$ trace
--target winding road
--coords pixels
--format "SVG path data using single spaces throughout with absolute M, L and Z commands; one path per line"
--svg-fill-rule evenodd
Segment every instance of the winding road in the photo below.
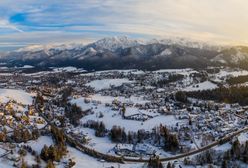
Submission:
M 97 158 L 106 160 L 107 161 L 123 163 L 126 162 L 130 162 L 145 163 L 149 161 L 149 159 L 140 159 L 122 157 L 105 154 L 85 146 L 69 135 L 68 136 L 65 132 L 64 134 L 65 136 L 67 141 L 69 144 L 73 144 L 75 148 L 84 153 Z M 203 147 L 199 147 L 198 149 L 190 151 L 186 153 L 180 154 L 174 156 L 162 158 L 159 159 L 162 161 L 171 161 L 187 157 L 203 152 L 219 145 L 225 143 L 229 141 L 234 137 L 246 131 L 248 131 L 248 126 L 247 126 L 243 128 L 227 135 L 224 137 L 218 140 L 213 142 L 210 144 Z M 56 129 L 61 129 L 56 126 L 50 121 L 49 121 L 39 108 L 38 108 L 36 104 L 35 108 L 36 110 L 39 114 L 49 125 L 58 128 Z

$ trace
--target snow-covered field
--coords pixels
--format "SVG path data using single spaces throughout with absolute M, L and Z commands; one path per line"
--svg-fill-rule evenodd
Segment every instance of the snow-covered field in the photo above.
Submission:
M 153 129 L 155 127 L 160 125 L 161 124 L 168 126 L 174 126 L 178 123 L 180 122 L 173 117 L 175 116 L 158 116 L 143 122 L 139 121 L 131 120 L 123 120 L 120 115 L 116 115 L 116 114 L 109 111 L 110 112 L 106 111 L 103 113 L 105 117 L 97 119 L 98 121 L 102 121 L 104 122 L 107 129 L 111 129 L 114 125 L 119 126 L 126 129 L 124 130 L 127 131 L 137 131 L 141 129 L 143 129 L 149 131 Z M 89 115 L 80 120 L 83 124 L 89 120 L 96 120 L 95 115 Z
M 73 167 L 76 168 L 86 168 L 93 167 L 91 168 L 109 167 L 113 166 L 116 167 L 120 166 L 122 168 L 130 168 L 130 167 L 134 168 L 138 168 L 142 167 L 143 164 L 121 164 L 115 163 L 103 162 L 87 155 L 85 154 L 84 154 L 76 149 L 69 146 L 67 146 L 68 153 L 67 154 L 64 158 L 63 160 L 67 161 L 69 159 L 73 159 L 76 163 L 77 164 Z M 44 145 L 50 146 L 50 145 L 54 144 L 52 138 L 48 136 L 42 136 L 35 140 L 36 141 L 33 140 L 28 142 L 27 145 L 30 145 L 35 152 L 40 153 Z M 103 147 L 106 146 L 107 143 L 110 144 L 112 144 L 108 142 L 105 143 L 100 143 L 96 145 Z M 28 163 L 32 163 L 32 159 L 33 160 L 30 156 L 25 158 L 28 162 Z M 4 163 L 0 162 L 0 167 L 2 163 L 4 168 L 10 166 L 8 167 L 13 167 L 8 165 L 9 163 L 4 164 Z M 58 168 L 65 168 L 63 167 L 66 166 L 61 163 L 56 166 Z M 104 141 L 104 138 L 100 138 L 98 139 L 103 139 Z
M 86 103 L 84 102 L 84 98 L 80 98 L 72 100 L 72 103 L 75 103 L 84 110 L 91 109 L 96 113 L 94 114 L 88 115 L 81 119 L 81 122 L 84 123 L 88 121 L 89 120 L 94 120 L 103 121 L 106 125 L 106 129 L 111 129 L 113 125 L 124 127 L 126 131 L 137 131 L 140 129 L 150 130 L 156 126 L 158 126 L 161 124 L 169 126 L 173 126 L 182 121 L 178 121 L 175 117 L 171 115 L 163 116 L 164 115 L 154 116 L 157 114 L 143 110 L 139 110 L 135 107 L 126 109 L 126 114 L 132 115 L 133 114 L 137 114 L 142 112 L 144 114 L 148 114 L 155 117 L 143 122 L 139 121 L 131 120 L 124 120 L 119 113 L 119 111 L 114 111 L 109 107 L 105 107 L 104 103 L 95 105 L 92 103 Z M 96 120 L 96 114 L 101 112 L 104 116 L 101 118 L 97 118 Z M 111 102 L 107 99 L 102 99 L 108 102 Z
M 196 91 L 200 90 L 198 91 L 205 90 L 211 90 L 219 87 L 215 84 L 209 81 L 206 81 L 204 82 L 192 85 L 183 89 L 185 91 Z
M 157 73 L 169 73 L 184 74 L 188 74 L 196 72 L 198 72 L 190 68 L 185 68 L 187 69 L 163 69 L 155 71 Z
M 14 74 L 12 73 L 0 73 L 0 76 L 12 76 Z
M 81 68 L 78 68 L 70 66 L 69 67 L 55 68 L 52 70 L 55 72 L 87 72 L 87 71 Z
M 52 71 L 39 71 L 41 72 L 29 73 L 23 73 L 22 75 L 26 76 L 39 77 L 50 74 L 54 74 L 56 72 Z
M 248 75 L 248 71 L 244 70 L 230 71 L 224 70 L 222 70 L 216 75 L 221 78 L 222 77 L 230 76 L 234 77 Z
M 8 89 L 0 89 L 0 102 L 5 102 L 5 103 L 9 101 L 9 100 L 13 100 L 19 103 L 21 103 L 25 105 L 31 105 L 32 103 L 32 98 L 31 94 L 28 93 L 22 90 Z
M 143 104 L 149 101 L 143 99 L 143 97 L 140 97 L 132 96 L 128 98 L 122 97 L 121 96 L 117 97 L 106 96 L 102 96 L 98 94 L 94 94 L 96 95 L 92 95 L 92 100 L 101 101 L 103 103 L 110 103 L 115 100 L 119 101 L 123 103 L 131 103 L 138 104 L 136 103 Z
M 42 149 L 44 146 L 45 145 L 49 146 L 48 147 L 53 144 L 53 141 L 51 137 L 47 136 L 42 136 L 40 137 L 36 140 L 32 140 L 27 143 L 27 145 L 31 146 L 33 150 L 37 152 L 38 153 L 40 153 Z
M 23 68 L 26 69 L 30 68 L 34 68 L 34 66 L 29 65 L 25 65 L 19 68 Z
M 68 157 L 73 159 L 76 163 L 76 165 L 72 168 L 105 168 L 109 167 L 110 168 L 112 165 L 112 167 L 125 168 L 140 168 L 144 166 L 144 164 L 142 163 L 130 163 L 122 164 L 116 163 L 102 162 L 91 157 L 87 155 L 86 155 L 79 151 L 71 147 L 68 147 L 68 151 L 69 151 Z M 65 168 L 62 166 L 58 166 L 58 168 Z
M 3 168 L 13 168 L 12 163 L 9 161 L 3 158 L 4 159 L 0 159 L 0 167 Z
M 225 69 L 221 69 L 219 73 L 212 75 L 210 75 L 214 78 L 211 80 L 218 82 L 222 82 L 226 80 L 227 78 L 234 77 L 243 76 L 248 75 L 248 71 L 246 70 L 235 70 Z
M 71 103 L 75 103 L 84 110 L 89 110 L 87 109 L 95 108 L 97 106 L 105 108 L 105 105 L 103 105 L 107 103 L 111 104 L 114 101 L 118 101 L 122 103 L 130 103 L 135 105 L 136 104 L 144 104 L 148 102 L 149 102 L 142 97 L 138 97 L 132 96 L 128 98 L 127 98 L 120 96 L 116 97 L 108 96 L 103 96 L 99 94 L 95 94 L 87 97 L 82 97 L 74 99 L 71 100 Z M 86 103 L 85 100 L 85 99 L 90 101 L 90 103 Z
M 78 72 L 75 74 L 60 81 L 64 87 L 73 87 L 73 92 L 68 98 L 69 103 L 74 103 L 83 110 L 90 110 L 86 115 L 78 116 L 79 125 L 75 125 L 66 120 L 66 126 L 65 133 L 73 137 L 81 143 L 90 148 L 105 154 L 139 158 L 140 157 L 149 159 L 151 152 L 146 151 L 153 151 L 162 158 L 176 155 L 181 153 L 181 151 L 173 152 L 164 148 L 164 142 L 168 139 L 162 139 L 158 135 L 161 134 L 161 125 L 165 126 L 170 132 L 178 137 L 180 145 L 184 146 L 183 150 L 188 151 L 196 149 L 210 143 L 215 139 L 224 136 L 239 127 L 242 119 L 232 114 L 234 112 L 227 111 L 222 104 L 217 104 L 220 111 L 211 108 L 202 112 L 201 103 L 208 103 L 206 100 L 193 103 L 190 111 L 182 102 L 176 101 L 170 94 L 181 90 L 186 91 L 211 90 L 225 84 L 226 79 L 232 76 L 248 75 L 248 71 L 231 70 L 222 68 L 219 73 L 208 73 L 203 70 L 199 71 L 191 69 L 170 69 L 154 71 L 124 70 L 115 70 L 85 73 L 83 75 L 84 70 L 73 67 L 53 68 L 49 71 L 39 72 L 25 76 L 28 80 L 41 85 L 43 80 L 38 77 L 46 78 L 43 75 L 67 72 Z M 144 164 L 132 164 L 128 163 L 124 164 L 111 163 L 88 156 L 68 145 L 68 154 L 59 162 L 55 162 L 57 168 L 64 168 L 69 158 L 76 162 L 75 168 L 102 167 L 110 167 L 137 168 L 144 167 Z M 12 89 L 0 89 L 0 102 L 5 103 L 11 100 L 17 101 L 6 104 L 6 108 L 10 108 L 17 112 L 15 116 L 25 119 L 25 115 L 37 110 L 24 105 L 31 105 L 33 100 L 32 94 L 25 91 L 26 86 L 17 86 L 24 89 L 25 90 Z M 67 108 L 62 107 L 55 102 L 60 101 L 61 88 L 51 86 L 53 96 L 44 96 L 45 100 L 49 100 L 44 109 L 45 114 L 53 112 L 53 122 L 59 125 L 61 115 L 69 118 L 66 114 Z M 39 155 L 44 145 L 51 146 L 54 142 L 50 134 L 43 134 L 36 140 L 31 140 L 23 144 L 29 145 L 35 151 L 36 151 Z M 118 141 L 111 140 L 113 134 L 110 130 L 117 125 L 135 140 L 131 144 L 128 140 Z M 34 114 L 28 115 L 30 124 L 27 127 L 35 125 L 38 128 L 42 128 L 48 123 L 34 123 L 39 116 L 38 112 Z M 102 122 L 104 123 L 103 135 L 100 137 L 96 134 L 100 126 L 89 126 L 91 121 Z M 231 148 L 231 143 L 225 143 L 225 144 L 211 148 L 218 152 L 221 153 Z M 23 158 L 30 165 L 36 163 L 34 156 L 29 153 Z M 243 133 L 236 137 L 243 145 L 248 139 L 248 133 Z M 139 130 L 143 130 L 149 137 L 145 138 L 141 141 L 136 141 L 136 136 L 140 134 Z M 12 167 L 13 162 L 7 161 L 0 158 L 0 167 Z M 6 128 L 8 132 L 13 131 L 11 126 L 7 124 Z M 179 79 L 169 80 L 172 75 L 179 76 Z M 177 164 L 183 165 L 183 159 L 177 159 Z M 122 151 L 126 150 L 137 155 L 131 155 Z M 155 82 L 157 81 L 169 81 L 161 84 Z M 121 89 L 114 88 L 122 85 L 125 84 Z M 156 135 L 160 138 L 161 141 L 156 141 Z M 45 167 L 46 163 L 42 161 L 41 166 Z M 88 142 L 82 142 L 84 136 Z M 5 115 L 10 119 L 12 114 Z M 214 138 L 205 137 L 205 134 Z M 17 145 L 16 149 L 21 148 Z M 189 121 L 192 121 L 191 127 Z M 140 151 L 144 153 L 137 153 Z
M 106 89 L 110 88 L 112 86 L 116 87 L 120 86 L 124 83 L 131 83 L 134 81 L 131 81 L 125 78 L 121 79 L 106 79 L 98 80 L 94 80 L 86 84 L 86 86 L 89 86 L 93 88 L 97 91 L 99 90 Z

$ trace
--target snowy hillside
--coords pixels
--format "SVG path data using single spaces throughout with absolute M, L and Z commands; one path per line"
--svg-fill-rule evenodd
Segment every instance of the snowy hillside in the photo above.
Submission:
M 110 37 L 102 39 L 87 45 L 80 43 L 65 44 L 33 45 L 22 48 L 14 52 L 10 52 L 3 54 L 1 54 L 0 61 L 9 66 L 21 66 L 28 64 L 37 67 L 68 66 L 73 66 L 86 69 L 87 70 L 99 70 L 122 69 L 132 69 L 153 70 L 175 68 L 203 68 L 210 65 L 215 66 L 225 65 L 226 66 L 238 66 L 242 65 L 242 69 L 248 65 L 244 63 L 248 61 L 248 51 L 247 47 L 225 47 L 213 44 L 202 42 L 198 42 L 183 38 L 176 38 L 158 39 L 143 41 L 136 39 L 132 39 L 125 36 L 121 36 L 119 37 Z
M 130 47 L 138 46 L 138 45 L 142 44 L 142 42 L 137 40 L 131 39 L 126 36 L 119 36 L 121 37 L 114 36 L 116 37 L 111 37 L 102 39 L 97 41 L 94 43 L 92 44 L 94 45 L 98 47 L 99 47 L 110 50 L 110 51 L 114 51 L 120 48 L 122 49 Z
M 19 103 L 21 103 L 25 105 L 31 105 L 32 103 L 32 96 L 28 93 L 22 90 L 8 89 L 0 89 L 0 99 L 1 103 L 6 102 L 10 101 L 8 100 L 13 100 Z
M 86 85 L 91 87 L 95 89 L 95 90 L 99 90 L 111 88 L 111 86 L 118 87 L 116 86 L 120 86 L 124 83 L 132 83 L 132 81 L 130 81 L 127 79 L 105 79 L 101 80 L 96 80 L 89 82 L 91 83 L 86 84 Z

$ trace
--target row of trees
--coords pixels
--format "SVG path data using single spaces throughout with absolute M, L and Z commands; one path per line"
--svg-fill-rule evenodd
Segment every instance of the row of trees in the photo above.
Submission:
M 36 104 L 40 104 L 38 105 L 43 106 L 44 104 L 44 99 L 41 93 L 39 92 L 38 92 L 35 100 Z
M 180 74 L 177 74 L 173 75 L 169 75 L 168 79 L 165 79 L 157 81 L 151 84 L 153 85 L 153 86 L 162 88 L 163 87 L 172 82 L 175 82 L 183 79 L 184 77 L 185 76 Z
M 55 143 L 54 145 L 50 145 L 49 148 L 46 144 L 42 149 L 40 155 L 41 159 L 42 159 L 47 162 L 47 168 L 51 168 L 55 167 L 53 163 L 53 161 L 60 161 L 65 154 L 66 156 L 67 150 L 66 143 L 66 139 L 64 135 L 63 131 L 55 127 L 51 127 L 51 132 L 53 136 Z
M 164 126 L 160 125 L 160 135 L 163 137 L 164 141 L 164 147 L 167 151 L 168 150 L 174 151 L 179 149 L 179 142 L 176 134 L 171 134 L 168 129 Z
M 106 131 L 105 124 L 101 121 L 102 122 L 97 121 L 89 120 L 91 121 L 86 121 L 88 122 L 84 124 L 84 127 L 87 127 L 95 130 L 95 136 L 100 137 L 104 137 L 106 133 Z
M 150 156 L 149 162 L 148 160 L 147 168 L 164 168 L 164 167 L 162 163 L 160 160 L 159 156 L 152 156 L 151 158 Z M 175 165 L 170 163 L 171 162 L 168 162 L 166 168 L 175 168 Z
M 44 161 L 50 161 L 48 160 L 55 161 L 60 161 L 61 157 L 62 158 L 64 154 L 64 147 L 57 145 L 52 145 L 48 147 L 49 146 L 45 145 L 44 146 L 41 151 L 40 156 Z
M 20 129 L 16 128 L 13 130 L 13 134 L 11 138 L 16 142 L 18 143 L 23 142 L 27 142 L 28 140 L 32 140 L 39 139 L 37 138 L 41 135 L 40 134 L 38 129 L 33 129 L 35 130 L 30 131 L 27 129 Z M 2 138 L 5 139 L 6 139 L 7 134 L 3 132 L 2 133 Z
M 244 161 L 242 162 L 248 163 L 248 141 L 246 141 L 246 143 L 241 145 L 238 139 L 233 142 L 232 147 L 231 149 L 225 152 L 224 156 L 224 160 L 229 161 L 232 159 L 239 160 Z
M 79 108 L 76 104 L 72 104 L 68 103 L 65 107 L 65 115 L 69 120 L 72 125 L 77 126 L 80 124 L 80 120 L 83 116 L 87 115 L 88 111 L 82 111 L 80 107 Z
M 248 75 L 246 75 L 244 76 L 232 77 L 226 80 L 227 83 L 231 85 L 233 85 L 243 83 L 248 82 Z
M 141 143 L 145 140 L 150 138 L 151 137 L 151 133 L 147 132 L 144 130 L 138 130 L 137 132 L 133 132 L 129 131 L 130 132 L 126 133 L 124 128 L 122 128 L 119 126 L 113 126 L 111 130 L 110 131 L 110 137 L 113 142 L 118 143 L 127 143 L 132 144 L 137 143 Z
M 66 87 L 68 88 L 63 88 L 65 89 L 61 90 L 59 94 L 61 95 L 61 100 L 60 98 L 59 106 L 66 106 L 67 105 L 68 97 L 71 96 L 73 89 L 70 87 Z
M 148 162 L 148 166 L 146 167 L 151 168 L 163 168 L 162 162 L 160 161 L 159 156 L 154 156 L 150 157 L 150 158 Z
M 229 88 L 223 87 L 217 88 L 213 90 L 194 91 L 190 92 L 182 92 L 178 95 L 181 95 L 179 100 L 182 99 L 182 100 L 186 100 L 185 96 L 206 100 L 213 100 L 221 102 L 230 103 L 238 103 L 241 105 L 248 105 L 248 87 L 236 87 L 234 86 Z
M 178 91 L 175 95 L 175 99 L 178 101 L 185 103 L 189 102 L 188 101 L 186 93 L 182 91 Z
M 124 143 L 126 142 L 127 138 L 126 132 L 125 132 L 124 128 L 122 128 L 119 126 L 113 126 L 111 130 L 110 131 L 110 137 L 113 142 Z
M 207 164 L 212 165 L 217 165 L 223 167 L 221 168 L 235 167 L 239 167 L 239 162 L 236 161 L 241 161 L 247 164 L 248 162 L 248 142 L 247 140 L 245 144 L 240 144 L 239 140 L 237 138 L 232 144 L 231 149 L 226 150 L 224 153 L 215 154 L 214 150 L 208 150 L 200 154 L 196 155 L 193 159 L 187 158 L 184 159 L 184 164 L 187 165 L 199 165 L 203 166 Z M 221 163 L 220 161 L 221 159 Z
M 141 143 L 144 141 L 149 139 L 150 140 L 155 144 L 157 144 L 164 147 L 165 151 L 166 150 L 174 151 L 179 149 L 179 143 L 178 138 L 176 134 L 172 134 L 165 126 L 160 125 L 159 127 L 154 128 L 152 132 L 150 132 L 143 130 L 139 130 L 136 132 L 130 132 L 130 130 L 127 134 L 124 129 L 118 126 L 113 126 L 111 130 L 110 131 L 110 137 L 113 142 L 118 143 L 131 143 L 129 144 Z

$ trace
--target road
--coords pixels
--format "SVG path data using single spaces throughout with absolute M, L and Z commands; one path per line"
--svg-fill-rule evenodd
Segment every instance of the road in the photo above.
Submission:
M 68 136 L 65 132 L 64 134 L 68 143 L 73 144 L 75 148 L 84 153 L 97 158 L 103 159 L 107 161 L 123 163 L 124 162 L 130 162 L 145 163 L 149 161 L 149 159 L 142 159 L 128 158 L 116 156 L 105 154 L 85 146 L 69 135 Z M 219 140 L 215 141 L 212 143 L 203 147 L 199 147 L 198 149 L 190 151 L 189 152 L 173 156 L 164 158 L 160 158 L 161 161 L 171 161 L 187 157 L 200 153 L 219 145 L 223 143 L 225 143 L 229 141 L 234 137 L 246 131 L 248 131 L 248 126 L 244 128 L 231 133 L 224 137 Z M 49 125 L 58 128 L 56 129 L 61 129 L 57 127 L 52 123 L 52 122 L 48 120 L 44 114 L 39 109 L 37 106 L 35 106 L 36 110 L 39 114 Z
M 234 114 L 235 116 L 240 118 L 246 120 L 247 118 L 239 115 L 235 113 Z
M 11 153 L 11 151 L 7 151 L 7 152 L 1 155 L 0 154 L 0 158 L 2 158 L 6 156 Z

